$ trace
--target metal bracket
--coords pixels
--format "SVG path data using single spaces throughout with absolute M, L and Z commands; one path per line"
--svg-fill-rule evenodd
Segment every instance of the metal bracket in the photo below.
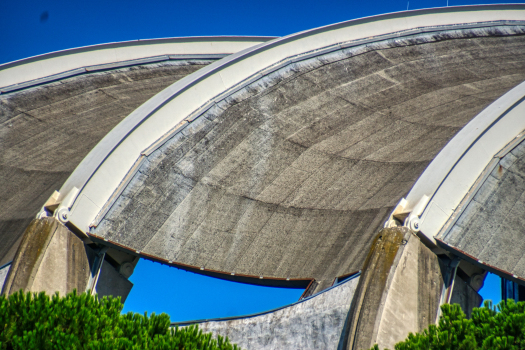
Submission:
M 406 219 L 404 223 L 405 226 L 410 228 L 414 233 L 420 232 L 420 219 L 421 215 L 425 209 L 430 199 L 427 195 L 423 195 L 417 203 Z
M 417 203 L 412 210 L 406 209 L 409 205 L 408 201 L 403 197 L 383 226 L 386 228 L 398 226 L 398 223 L 401 222 L 412 231 L 416 233 L 420 231 L 420 224 L 419 220 L 421 215 L 426 207 L 430 199 L 427 195 L 423 195 Z
M 69 220 L 69 210 L 73 204 L 79 192 L 79 188 L 73 187 L 62 200 L 60 200 L 61 194 L 57 191 L 54 192 L 46 202 L 36 216 L 37 219 L 39 219 L 50 216 L 55 216 L 60 222 L 66 224 Z

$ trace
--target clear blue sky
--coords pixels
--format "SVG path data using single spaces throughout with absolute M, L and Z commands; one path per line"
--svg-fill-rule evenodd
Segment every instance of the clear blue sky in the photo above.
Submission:
M 226 0 L 220 1 L 127 1 L 95 0 L 91 1 L 63 0 L 1 0 L 0 5 L 0 64 L 58 50 L 110 42 L 167 37 L 221 35 L 248 35 L 281 36 L 329 24 L 362 17 L 405 10 L 414 9 L 447 6 L 447 0 L 414 0 L 346 1 L 336 0 L 323 2 L 308 0 L 294 1 L 268 0 L 263 2 Z M 169 312 L 173 321 L 230 316 L 262 311 L 296 301 L 302 290 L 279 290 L 275 288 L 247 286 L 205 277 L 142 260 L 131 279 L 136 284 L 126 303 L 125 311 Z M 499 281 L 491 278 L 483 292 L 495 299 L 499 292 Z M 486 3 L 504 3 L 489 1 L 449 0 L 449 6 Z M 504 1 L 509 4 L 521 1 Z
M 147 1 L 93 0 L 89 1 L 67 0 L 1 0 L 0 5 L 0 64 L 53 51 L 109 42 L 167 37 L 216 35 L 250 35 L 281 36 L 317 27 L 347 20 L 384 13 L 406 10 L 408 0 L 387 0 L 365 1 L 345 0 L 319 1 L 305 0 L 297 1 L 267 0 L 262 2 L 230 0 L 214 1 L 205 0 L 197 1 Z M 410 0 L 409 9 L 447 6 L 447 0 Z M 494 3 L 491 1 L 449 0 L 449 5 L 459 5 L 483 3 Z

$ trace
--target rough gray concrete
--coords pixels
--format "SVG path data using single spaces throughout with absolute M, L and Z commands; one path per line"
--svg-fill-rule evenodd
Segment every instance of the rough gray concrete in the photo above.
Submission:
M 451 229 L 441 238 L 446 244 L 467 254 L 482 262 L 507 272 L 510 276 L 515 275 L 525 280 L 525 257 L 523 253 L 525 249 L 525 218 L 523 214 L 525 210 L 525 142 L 522 142 L 502 158 L 491 173 L 486 179 Z
M 85 291 L 90 273 L 90 262 L 93 256 L 91 249 L 83 244 L 82 240 L 69 231 L 66 227 L 53 218 L 34 219 L 26 230 L 8 275 L 3 287 L 3 293 L 8 295 L 20 290 L 37 292 L 44 291 L 50 296 L 58 291 L 62 296 L 75 289 L 80 292 Z
M 499 27 L 453 31 L 399 38 L 346 49 L 290 64 L 264 77 L 221 101 L 180 133 L 176 134 L 156 152 L 152 153 L 100 224 L 92 233 L 114 242 L 165 260 L 231 273 L 284 278 L 314 278 L 319 282 L 318 290 L 328 287 L 336 276 L 361 269 L 373 238 L 396 203 L 406 194 L 429 163 L 455 134 L 485 107 L 525 79 L 525 27 Z
M 12 260 L 25 229 L 52 193 L 60 188 L 69 175 L 93 147 L 122 119 L 148 99 L 174 82 L 208 64 L 211 60 L 193 60 L 189 61 L 175 61 L 117 69 L 74 77 L 0 96 L 0 199 L 0 266 Z
M 405 339 L 409 333 L 421 332 L 431 324 L 435 323 L 440 301 L 443 284 L 443 278 L 438 257 L 422 244 L 416 236 L 410 235 L 397 265 L 391 282 L 388 291 L 382 311 L 377 332 L 374 336 L 373 343 L 377 343 L 380 349 L 393 349 L 396 343 Z
M 273 312 L 251 317 L 219 321 L 214 321 L 199 323 L 199 327 L 204 332 L 211 332 L 215 335 L 227 336 L 231 342 L 238 344 L 242 349 L 327 349 L 337 349 L 341 334 L 359 277 L 356 277 L 340 284 L 331 289 L 300 302 Z

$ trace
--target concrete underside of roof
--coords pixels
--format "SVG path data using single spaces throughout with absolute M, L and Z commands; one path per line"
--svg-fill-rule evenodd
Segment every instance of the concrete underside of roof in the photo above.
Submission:
M 483 109 L 525 79 L 525 39 L 523 26 L 504 26 L 415 35 L 341 50 L 288 65 L 264 77 L 223 100 L 149 156 L 92 234 L 162 260 L 230 273 L 279 278 L 315 278 L 318 291 L 329 287 L 335 277 L 361 269 L 373 237 L 381 228 L 394 206 L 404 197 L 427 166 L 452 137 Z M 43 162 L 55 171 L 61 171 L 57 163 Z M 61 154 L 52 159 L 60 163 L 67 155 Z
M 117 124 L 130 113 L 151 97 L 176 81 L 212 62 L 212 60 L 180 60 L 105 71 L 78 76 L 0 96 L 0 192 L 0 265 L 12 260 L 26 227 L 54 191 L 59 189 L 71 173 L 95 145 Z

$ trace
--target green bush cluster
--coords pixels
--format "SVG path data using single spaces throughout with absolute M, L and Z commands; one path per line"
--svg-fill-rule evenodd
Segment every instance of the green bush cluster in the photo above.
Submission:
M 517 303 L 510 299 L 506 303 L 503 301 L 497 305 L 498 313 L 489 300 L 485 302 L 484 307 L 474 308 L 470 319 L 468 319 L 458 304 L 449 305 L 441 305 L 442 315 L 437 326 L 431 325 L 421 333 L 414 334 L 410 333 L 407 339 L 395 345 L 395 350 L 496 350 L 516 350 L 525 349 L 525 302 Z M 379 350 L 376 344 L 372 349 Z
M 95 296 L 85 294 L 77 295 L 76 291 L 61 298 L 57 293 L 50 298 L 44 293 L 24 293 L 20 291 L 8 297 L 0 296 L 0 350 L 13 349 L 116 349 L 205 350 L 238 350 L 238 346 L 230 344 L 229 340 L 220 336 L 213 338 L 211 333 L 205 334 L 195 325 L 182 328 L 169 328 L 170 320 L 167 314 L 156 315 L 152 312 L 151 316 L 131 313 L 120 315 L 123 306 L 119 298 L 104 298 L 100 300 Z

